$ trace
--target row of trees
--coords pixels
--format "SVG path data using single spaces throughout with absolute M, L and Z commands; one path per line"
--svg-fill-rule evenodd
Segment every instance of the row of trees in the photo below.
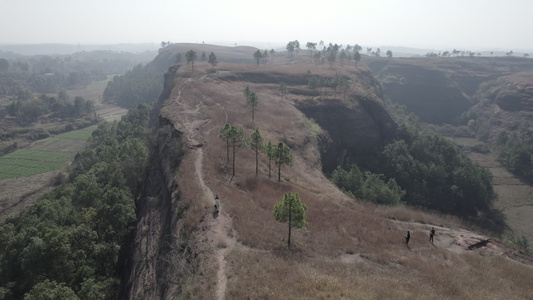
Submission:
M 205 61 L 207 60 L 209 64 L 211 64 L 213 69 L 215 68 L 218 63 L 216 55 L 212 52 L 211 52 L 208 57 L 205 52 L 202 52 L 201 57 L 201 61 Z M 185 53 L 185 57 L 187 60 L 187 64 L 191 64 L 192 70 L 194 73 L 194 61 L 197 60 L 198 56 L 197 52 L 191 49 Z M 181 52 L 176 55 L 176 59 L 175 62 L 179 64 L 182 60 Z
M 50 118 L 79 118 L 94 115 L 95 113 L 94 103 L 81 97 L 77 96 L 73 100 L 69 98 L 65 91 L 60 91 L 58 97 L 48 96 L 44 94 L 37 99 L 22 101 L 18 100 L 11 103 L 7 108 L 7 112 L 12 116 L 16 116 L 21 123 L 29 123 L 37 121 L 42 116 L 50 114 Z
M 0 77 L 0 97 L 9 97 L 15 100 L 28 100 L 32 98 L 34 93 L 56 93 L 61 90 L 71 89 L 82 86 L 86 86 L 96 79 L 103 80 L 107 77 L 97 77 L 85 72 L 55 73 L 38 74 L 34 73 L 23 74 L 6 72 L 7 73 Z
M 264 64 L 266 64 L 268 57 L 272 56 L 273 57 L 275 53 L 275 50 L 273 49 L 270 50 L 270 54 L 269 56 L 269 51 L 267 51 L 266 49 L 262 52 L 259 50 L 253 53 L 253 56 L 256 61 L 256 63 L 258 66 L 261 61 Z
M 470 57 L 481 56 L 482 54 L 481 52 L 477 52 L 465 50 L 458 50 L 454 49 L 451 51 L 445 51 L 436 53 L 434 52 L 430 52 L 426 53 L 426 57 L 463 57 L 467 56 Z M 506 56 L 511 57 L 515 54 L 514 53 L 513 50 L 509 50 L 511 51 L 505 53 Z M 523 57 L 529 57 L 529 53 L 525 53 L 524 52 Z M 488 53 L 492 56 L 495 52 L 491 51 Z
M 268 175 L 271 179 L 271 167 L 273 161 L 278 167 L 278 182 L 281 182 L 281 166 L 285 164 L 289 166 L 292 162 L 293 157 L 290 148 L 281 141 L 275 144 L 270 141 L 268 143 L 264 143 L 264 139 L 258 128 L 248 136 L 244 133 L 244 129 L 240 127 L 231 125 L 227 123 L 221 128 L 218 136 L 226 142 L 226 153 L 227 158 L 226 163 L 229 163 L 230 159 L 230 148 L 232 155 L 232 179 L 235 175 L 235 165 L 237 152 L 243 147 L 248 146 L 255 152 L 256 177 L 258 175 L 259 165 L 259 152 L 265 154 L 268 160 Z
M 341 75 L 338 73 L 336 73 L 335 76 L 329 79 L 325 77 L 319 76 L 313 76 L 309 79 L 308 83 L 308 87 L 313 90 L 318 90 L 319 93 L 322 94 L 323 88 L 329 88 L 333 89 L 334 95 L 342 93 L 345 98 L 346 93 L 349 89 L 350 85 L 350 79 Z
M 374 51 L 373 52 L 371 47 L 368 47 L 367 50 L 367 54 L 370 55 L 374 56 L 379 57 L 381 56 L 381 52 L 380 48 L 378 48 Z M 386 52 L 386 56 L 390 58 L 394 55 L 393 54 L 391 50 L 387 50 Z
M 120 279 L 123 271 L 126 237 L 134 227 L 135 216 L 135 202 L 140 194 L 140 186 L 148 164 L 149 152 L 145 140 L 145 125 L 150 109 L 147 104 L 131 110 L 117 125 L 101 124 L 93 134 L 91 140 L 91 147 L 78 154 L 75 159 L 68 181 L 38 199 L 33 205 L 26 208 L 16 216 L 6 219 L 0 226 L 0 298 L 7 299 L 119 299 Z
M 361 56 L 358 50 L 354 50 L 353 54 L 348 50 L 342 48 L 342 45 L 335 44 L 333 45 L 331 44 L 327 47 L 323 47 L 323 51 L 318 51 L 312 54 L 315 64 L 323 64 L 326 60 L 330 65 L 331 68 L 335 62 L 339 61 L 340 65 L 343 67 L 345 62 L 347 61 L 349 62 L 353 60 L 355 61 L 355 66 L 356 68 L 358 63 L 361 59 Z M 357 49 L 361 48 L 358 45 Z M 354 49 L 353 47 L 348 49 Z
M 336 61 L 339 61 L 342 67 L 346 60 L 350 61 L 354 60 L 356 68 L 361 58 L 359 51 L 363 49 L 357 43 L 355 46 L 347 45 L 345 48 L 341 45 L 329 43 L 329 45 L 325 45 L 323 41 L 319 43 L 313 42 L 307 42 L 306 47 L 312 57 L 315 64 L 323 64 L 327 61 L 330 65 L 331 68 Z M 288 42 L 286 49 L 289 54 L 289 58 L 293 58 L 294 52 L 298 53 L 301 49 L 298 40 Z M 392 56 L 392 52 L 390 52 L 390 56 Z

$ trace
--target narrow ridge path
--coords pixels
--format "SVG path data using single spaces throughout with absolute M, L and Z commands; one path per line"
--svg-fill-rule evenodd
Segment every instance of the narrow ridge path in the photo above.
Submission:
M 208 222 L 208 227 L 207 234 L 208 240 L 214 250 L 214 258 L 218 264 L 216 293 L 216 299 L 225 299 L 226 288 L 227 284 L 226 267 L 226 255 L 235 247 L 236 239 L 231 235 L 232 225 L 232 220 L 224 211 L 224 199 L 221 199 L 221 204 L 220 211 L 218 214 L 214 212 L 207 216 Z M 203 148 L 196 148 L 195 171 L 202 189 L 202 198 L 207 200 L 212 207 L 214 204 L 214 194 L 211 190 L 205 183 L 203 179 Z

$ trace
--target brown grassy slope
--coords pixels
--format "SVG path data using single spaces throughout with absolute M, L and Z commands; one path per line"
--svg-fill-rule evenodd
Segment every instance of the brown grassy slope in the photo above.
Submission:
M 531 268 L 501 256 L 483 256 L 479 253 L 502 253 L 497 244 L 490 244 L 499 251 L 467 251 L 466 234 L 474 241 L 478 236 L 470 232 L 453 230 L 462 225 L 458 221 L 405 208 L 379 207 L 350 199 L 338 190 L 321 174 L 316 139 L 311 137 L 305 117 L 292 104 L 296 96 L 290 95 L 283 102 L 278 94 L 279 82 L 257 84 L 252 82 L 218 80 L 216 74 L 208 73 L 210 66 L 198 62 L 194 75 L 187 66 L 181 69 L 176 80 L 176 86 L 161 112 L 162 116 L 171 120 L 178 129 L 184 132 L 184 141 L 190 146 L 176 176 L 180 186 L 182 206 L 189 209 L 182 224 L 196 228 L 193 234 L 199 269 L 186 288 L 188 299 L 214 299 L 220 288 L 215 253 L 228 245 L 209 234 L 213 200 L 202 189 L 195 175 L 194 153 L 201 147 L 202 162 L 201 177 L 207 187 L 222 198 L 222 215 L 231 218 L 233 229 L 230 235 L 237 240 L 238 246 L 229 248 L 224 257 L 225 299 L 385 299 L 475 299 L 522 299 L 530 297 Z M 275 172 L 269 181 L 265 156 L 261 159 L 259 176 L 255 177 L 254 155 L 250 149 L 240 149 L 236 162 L 236 175 L 231 182 L 231 163 L 227 165 L 225 143 L 217 137 L 225 122 L 245 128 L 248 135 L 257 127 L 266 139 L 275 142 L 282 140 L 291 146 L 294 156 L 293 166 L 282 166 L 282 182 L 277 184 Z M 303 202 L 308 206 L 307 217 L 309 223 L 306 231 L 293 230 L 291 251 L 286 251 L 287 225 L 275 221 L 271 213 L 275 202 L 282 200 L 284 192 L 298 192 Z M 249 70 L 301 77 L 309 68 L 314 74 L 332 74 L 346 70 L 307 65 L 272 66 L 232 65 L 220 63 L 218 69 L 230 75 Z M 254 123 L 251 119 L 251 107 L 246 105 L 242 91 L 247 85 L 260 96 Z M 427 242 L 430 226 L 438 227 L 434 246 Z M 411 230 L 412 237 L 409 248 L 402 242 L 406 230 Z M 289 90 L 306 87 L 289 86 Z

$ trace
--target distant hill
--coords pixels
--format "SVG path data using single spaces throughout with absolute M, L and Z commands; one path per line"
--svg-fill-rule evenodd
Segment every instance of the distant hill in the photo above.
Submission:
M 160 44 L 152 43 L 126 44 L 116 44 L 88 45 L 80 44 L 76 45 L 70 44 L 59 44 L 52 43 L 48 44 L 22 44 L 18 45 L 12 44 L 0 44 L 0 57 L 4 56 L 1 52 L 11 52 L 15 54 L 28 55 L 68 55 L 77 52 L 86 51 L 86 52 L 98 50 L 108 50 L 120 52 L 125 52 L 138 53 L 148 51 L 156 51 L 160 48 Z M 10 58 L 9 56 L 4 58 Z

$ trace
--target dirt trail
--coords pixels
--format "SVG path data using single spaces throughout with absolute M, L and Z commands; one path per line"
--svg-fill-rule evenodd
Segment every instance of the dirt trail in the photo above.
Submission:
M 206 233 L 207 239 L 211 244 L 211 246 L 215 251 L 214 259 L 218 265 L 216 295 L 216 299 L 224 299 L 225 295 L 227 282 L 226 271 L 226 256 L 236 246 L 236 240 L 232 233 L 232 220 L 224 211 L 224 199 L 221 199 L 221 205 L 219 214 L 215 212 L 205 218 L 208 220 L 208 229 Z M 205 183 L 203 179 L 203 173 L 202 169 L 203 165 L 203 148 L 196 148 L 195 169 L 196 174 L 202 189 L 202 197 L 204 200 L 209 202 L 210 207 L 213 207 L 214 203 L 214 193 Z
M 200 134 L 200 128 L 209 122 L 209 119 L 198 118 L 202 113 L 200 104 L 193 108 L 188 108 L 184 105 L 181 107 L 180 118 L 187 141 L 188 148 L 194 151 L 194 167 L 197 179 L 201 190 L 199 199 L 207 203 L 207 207 L 213 207 L 210 214 L 205 217 L 207 228 L 205 233 L 206 239 L 210 244 L 210 248 L 214 250 L 212 260 L 216 261 L 218 268 L 217 272 L 216 299 L 225 299 L 227 282 L 226 269 L 226 255 L 230 253 L 237 244 L 235 236 L 233 233 L 232 219 L 224 210 L 224 203 L 225 199 L 221 198 L 220 209 L 219 213 L 214 212 L 214 202 L 215 194 L 204 181 L 203 164 L 204 151 L 202 147 L 203 143 Z M 180 102 L 181 91 L 178 91 L 176 102 Z

